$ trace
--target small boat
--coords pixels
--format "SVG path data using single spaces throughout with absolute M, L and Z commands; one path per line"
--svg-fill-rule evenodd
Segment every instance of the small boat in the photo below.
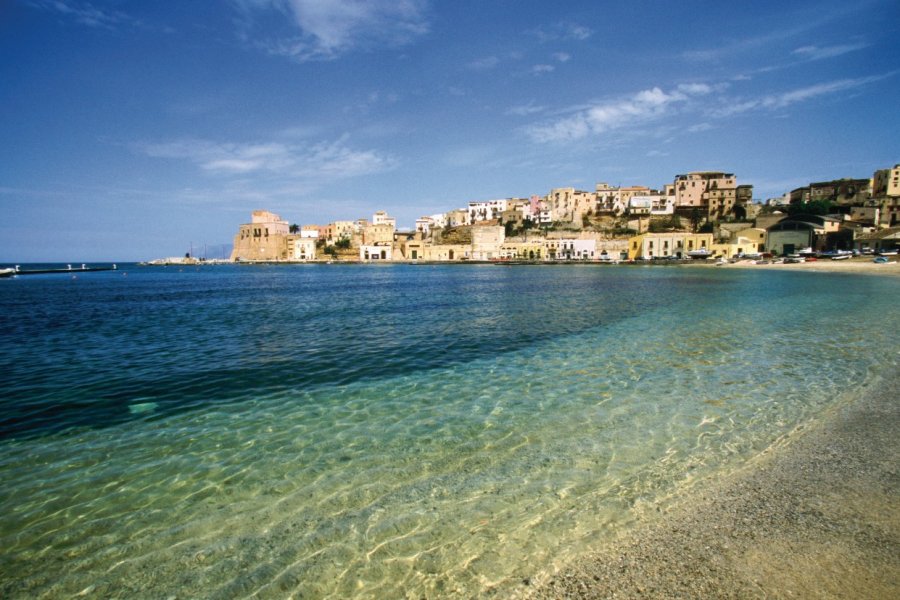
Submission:
M 897 249 L 892 249 L 888 250 L 886 249 L 882 249 L 877 253 L 881 256 L 895 256 L 899 253 Z
M 4 269 L 0 269 L 0 278 L 10 277 L 15 276 L 17 272 L 17 268 L 2 268 Z
M 847 254 L 840 253 L 834 255 L 830 257 L 832 261 L 833 260 L 845 260 L 850 258 L 851 254 L 847 253 Z
M 884 264 L 889 262 L 889 259 L 885 256 L 878 256 L 873 259 L 873 262 L 879 264 Z

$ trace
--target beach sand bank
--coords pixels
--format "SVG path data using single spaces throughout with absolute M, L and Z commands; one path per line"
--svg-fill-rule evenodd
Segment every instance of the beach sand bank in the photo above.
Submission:
M 698 484 L 669 507 L 647 517 L 634 530 L 542 581 L 531 581 L 526 598 L 900 598 L 900 376 L 891 372 L 868 386 L 860 398 L 841 402 L 816 421 L 796 430 L 734 474 Z
M 770 269 L 788 271 L 819 272 L 885 275 L 900 276 L 900 263 L 894 256 L 890 262 L 882 264 L 874 263 L 871 257 L 837 261 L 831 260 L 819 260 L 811 262 L 785 264 L 785 263 L 758 265 L 751 261 L 743 261 L 716 266 L 716 268 L 731 269 L 735 268 L 742 269 Z

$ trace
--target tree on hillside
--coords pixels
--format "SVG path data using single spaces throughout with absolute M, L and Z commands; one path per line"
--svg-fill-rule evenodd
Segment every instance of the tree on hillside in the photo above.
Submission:
M 588 210 L 582 217 L 582 227 L 587 230 L 591 225 L 592 210 Z
M 700 213 L 699 209 L 695 207 L 692 211 L 690 218 L 691 228 L 694 233 L 697 233 L 702 219 Z
M 814 200 L 809 202 L 803 203 L 790 204 L 787 208 L 788 215 L 793 216 L 801 214 L 820 215 L 826 215 L 830 213 L 832 206 L 831 200 Z

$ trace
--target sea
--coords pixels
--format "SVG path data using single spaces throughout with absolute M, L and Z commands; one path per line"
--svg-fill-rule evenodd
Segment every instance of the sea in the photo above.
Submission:
M 862 394 L 884 373 L 898 369 L 900 278 L 874 276 L 685 266 L 491 265 L 221 265 L 150 267 L 119 263 L 115 271 L 22 276 L 0 282 L 0 598 L 423 598 L 513 596 L 692 492 L 701 484 L 734 471 L 827 411 Z

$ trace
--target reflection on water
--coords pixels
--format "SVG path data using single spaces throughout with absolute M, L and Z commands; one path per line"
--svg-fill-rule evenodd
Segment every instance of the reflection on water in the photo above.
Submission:
M 0 329 L 11 382 L 0 465 L 1 596 L 13 597 L 89 595 L 319 597 L 473 596 L 493 589 L 508 590 L 634 521 L 636 511 L 705 475 L 733 467 L 877 372 L 899 363 L 889 339 L 899 319 L 888 303 L 899 287 L 891 280 L 679 269 L 400 267 L 384 269 L 230 269 L 209 273 L 133 272 L 128 286 L 108 276 L 77 289 L 50 281 L 16 293 L 45 295 L 40 318 L 25 315 L 27 301 L 0 294 L 18 319 Z M 62 317 L 80 306 L 87 325 Z M 49 296 L 64 307 L 47 308 Z M 34 344 L 20 349 L 24 335 Z

